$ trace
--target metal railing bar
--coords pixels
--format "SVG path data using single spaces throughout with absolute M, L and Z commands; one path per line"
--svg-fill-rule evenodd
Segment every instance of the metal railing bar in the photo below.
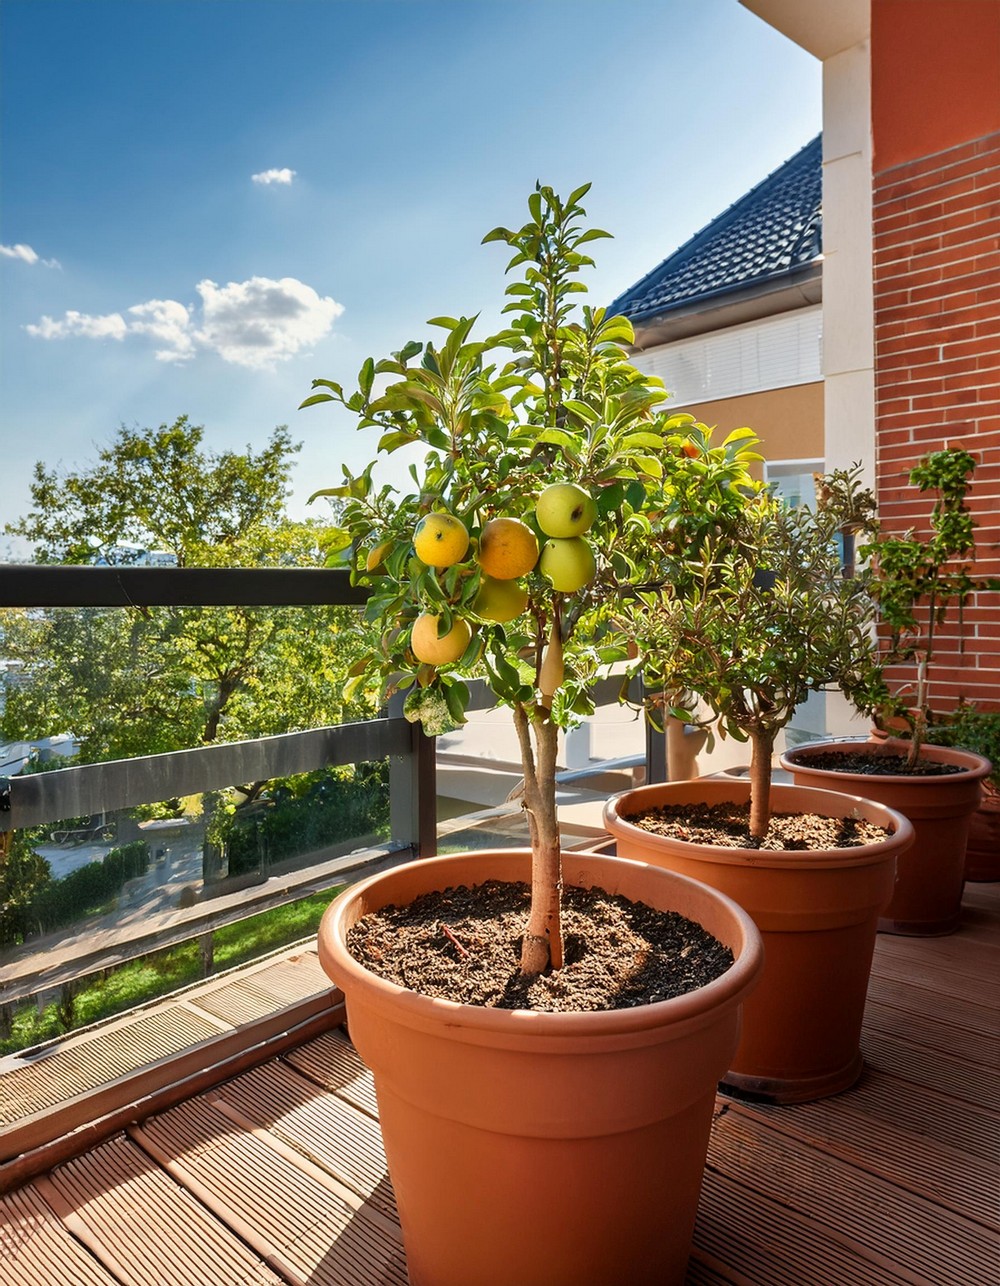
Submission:
M 348 571 L 315 568 L 163 568 L 28 564 L 0 564 L 0 607 L 103 607 L 360 605 L 367 601 L 369 591 L 364 587 L 351 585 Z
M 255 741 L 227 743 L 143 757 L 77 766 L 49 772 L 19 775 L 6 779 L 9 809 L 0 812 L 0 831 L 30 827 L 69 817 L 90 815 L 308 771 L 327 765 L 334 766 L 410 755 L 411 728 L 405 720 L 382 718 L 266 737 Z

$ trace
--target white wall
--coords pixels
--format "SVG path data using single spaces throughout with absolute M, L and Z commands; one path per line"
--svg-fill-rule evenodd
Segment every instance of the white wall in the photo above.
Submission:
M 659 377 L 671 394 L 671 408 L 819 381 L 822 375 L 823 325 L 822 308 L 817 305 L 654 347 L 632 354 L 632 361 L 641 371 Z

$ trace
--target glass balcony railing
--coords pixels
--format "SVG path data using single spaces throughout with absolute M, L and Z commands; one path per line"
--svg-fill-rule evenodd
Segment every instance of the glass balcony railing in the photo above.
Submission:
M 62 761 L 51 746 L 38 764 L 28 743 L 9 747 L 7 776 L 0 775 L 0 1055 L 24 1048 L 312 934 L 333 889 L 374 865 L 461 847 L 526 843 L 517 797 L 516 747 L 505 757 L 498 716 L 484 687 L 473 691 L 468 738 L 430 739 L 402 717 L 401 701 L 371 719 L 99 762 Z M 342 572 L 306 569 L 156 569 L 14 565 L 0 567 L 0 607 L 32 612 L 89 614 L 90 638 L 101 644 L 100 619 L 124 609 L 286 610 L 291 607 L 360 607 L 366 595 Z M 625 713 L 593 746 L 587 727 L 567 749 L 564 786 L 570 793 L 595 772 L 647 763 L 648 751 L 642 724 Z M 501 795 L 479 798 L 467 778 L 478 773 L 502 779 Z M 24 667 L 8 672 L 8 685 L 34 681 Z M 614 706 L 619 684 L 610 680 L 602 699 Z M 107 719 L 128 720 L 128 712 L 111 709 Z

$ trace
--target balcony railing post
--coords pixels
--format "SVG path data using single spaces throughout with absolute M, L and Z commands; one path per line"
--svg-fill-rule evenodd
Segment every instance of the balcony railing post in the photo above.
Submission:
M 436 739 L 425 734 L 420 723 L 408 724 L 410 735 L 410 747 L 407 754 L 390 756 L 390 826 L 393 845 L 409 844 L 420 857 L 436 856 L 437 849 Z M 397 693 L 389 700 L 389 719 L 403 719 L 403 695 Z
M 654 726 L 652 721 L 647 717 L 645 721 L 646 777 L 648 785 L 668 781 L 666 739 L 665 733 Z M 640 699 L 644 704 L 647 691 L 644 684 L 640 686 Z

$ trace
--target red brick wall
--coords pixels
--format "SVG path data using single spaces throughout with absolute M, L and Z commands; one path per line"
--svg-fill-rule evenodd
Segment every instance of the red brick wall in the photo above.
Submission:
M 948 445 L 963 445 L 978 461 L 970 502 L 979 524 L 977 574 L 1000 576 L 1000 133 L 994 133 L 877 172 L 873 179 L 874 221 L 876 422 L 876 466 L 880 513 L 886 529 L 927 531 L 931 500 L 908 485 L 908 469 L 927 452 Z M 960 650 L 957 619 L 943 627 L 935 653 L 935 702 L 944 709 L 965 698 L 988 708 L 1000 708 L 1000 592 L 980 593 L 965 614 L 964 651 Z M 875 153 L 878 166 L 878 123 L 875 119 Z

